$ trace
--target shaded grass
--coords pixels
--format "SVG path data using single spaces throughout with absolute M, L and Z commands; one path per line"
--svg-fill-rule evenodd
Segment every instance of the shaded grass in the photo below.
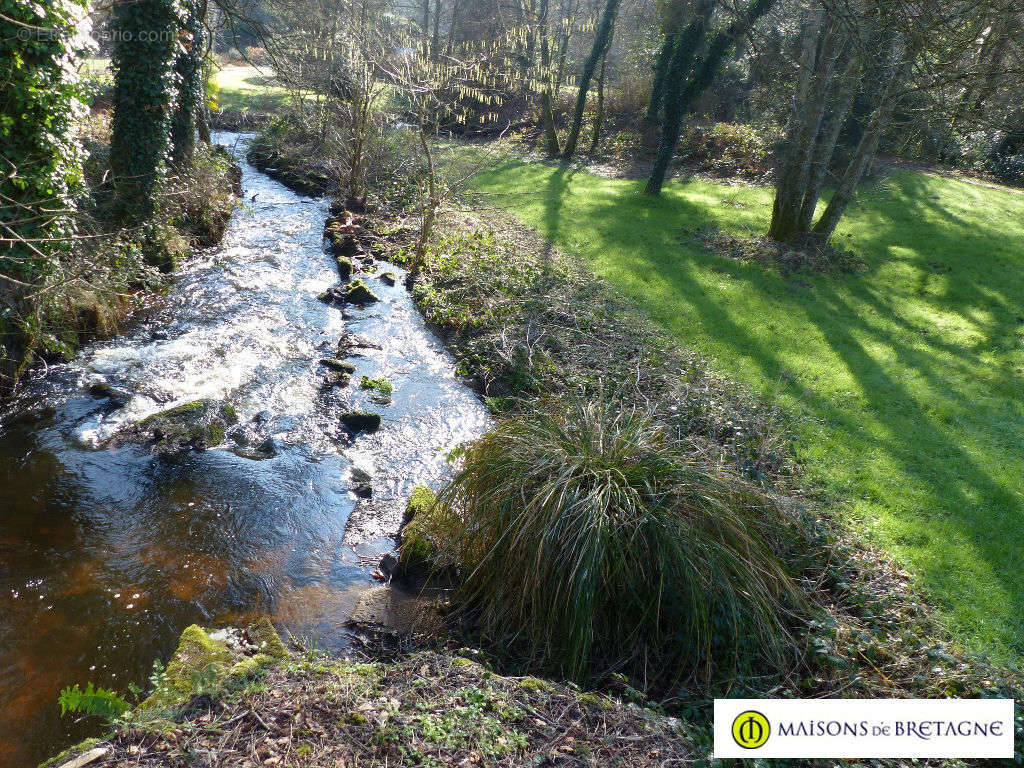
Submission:
M 952 630 L 972 647 L 1018 664 L 1024 652 L 1024 481 L 1024 404 L 1021 400 L 1024 366 L 1024 195 L 902 171 L 865 190 L 839 231 L 836 243 L 862 253 L 868 268 L 858 275 L 781 274 L 769 265 L 732 260 L 702 250 L 685 233 L 711 224 L 734 234 L 760 234 L 767 228 L 771 190 L 700 182 L 670 184 L 661 200 L 640 195 L 641 182 L 601 178 L 556 166 L 506 162 L 474 178 L 474 185 L 557 245 L 578 254 L 683 344 L 713 357 L 723 371 L 808 418 L 800 425 L 797 452 L 811 481 L 842 502 L 866 531 L 915 573 L 949 619 Z

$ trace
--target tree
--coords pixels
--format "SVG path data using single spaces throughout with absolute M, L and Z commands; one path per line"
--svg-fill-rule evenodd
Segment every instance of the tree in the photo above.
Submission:
M 206 51 L 206 33 L 203 16 L 205 8 L 196 0 L 184 0 L 184 22 L 175 59 L 174 69 L 177 82 L 177 97 L 171 124 L 171 163 L 178 168 L 186 168 L 192 164 L 197 127 L 205 98 L 203 71 L 203 62 Z
M 170 144 L 170 127 L 176 92 L 175 54 L 183 10 L 176 0 L 136 0 L 114 4 L 113 13 L 117 31 L 116 45 L 112 62 L 115 73 L 111 147 L 111 168 L 113 180 L 125 221 L 133 225 L 147 220 L 155 209 L 158 186 L 163 174 Z
M 570 160 L 574 154 L 582 127 L 583 116 L 591 80 L 598 65 L 610 41 L 620 0 L 607 0 L 588 56 L 583 65 L 579 78 L 576 102 L 562 156 L 563 160 Z
M 541 56 L 540 67 L 540 76 L 542 80 L 540 100 L 541 121 L 546 149 L 549 155 L 557 157 L 560 153 L 559 140 L 554 120 L 553 105 L 554 80 L 555 74 L 552 70 L 551 54 L 550 50 L 551 44 L 548 25 L 549 5 L 549 0 L 540 0 L 540 4 L 538 24 L 541 38 L 540 49 Z
M 684 0 L 670 0 L 662 4 L 661 8 L 662 18 L 661 23 L 663 39 L 654 64 L 652 86 L 647 108 L 644 117 L 646 123 L 655 124 L 660 116 L 663 104 L 665 88 L 669 67 L 678 37 L 683 25 L 684 15 Z
M 852 14 L 848 5 L 825 1 L 812 4 L 804 15 L 797 60 L 797 73 L 786 134 L 776 153 L 776 190 L 769 236 L 777 241 L 801 247 L 820 249 L 828 244 L 899 109 L 911 104 L 919 115 L 941 115 L 949 109 L 948 91 L 968 89 L 992 77 L 990 60 L 978 67 L 978 34 L 1010 8 L 998 0 L 969 3 L 938 0 L 881 2 L 870 0 Z M 836 186 L 824 210 L 814 219 L 829 169 L 833 166 L 838 137 L 856 97 L 867 105 L 867 119 L 845 166 L 836 170 Z
M 646 186 L 646 193 L 659 196 L 681 132 L 683 117 L 695 101 L 710 85 L 727 57 L 755 23 L 770 10 L 777 0 L 755 0 L 726 27 L 714 36 L 702 55 L 698 55 L 702 49 L 715 6 L 715 0 L 697 0 L 693 18 L 677 37 L 668 71 L 664 99 L 664 113 L 658 153 Z

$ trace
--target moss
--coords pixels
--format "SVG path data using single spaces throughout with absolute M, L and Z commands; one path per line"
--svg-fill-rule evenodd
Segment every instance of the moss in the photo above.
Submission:
M 288 652 L 270 621 L 264 617 L 246 628 L 246 635 L 258 652 L 250 657 L 237 657 L 224 641 L 213 638 L 198 625 L 191 625 L 183 631 L 177 648 L 164 673 L 164 682 L 140 705 L 139 709 L 173 706 L 181 703 L 197 692 L 200 679 L 205 679 L 204 690 L 209 688 L 220 689 L 225 683 L 237 684 L 288 656 Z
M 261 670 L 271 666 L 278 660 L 276 658 L 265 653 L 259 653 L 250 657 L 244 657 L 229 668 L 227 675 L 227 680 L 232 683 L 239 683 L 254 676 Z
M 527 676 L 519 680 L 519 687 L 525 690 L 534 691 L 541 691 L 548 690 L 552 687 L 550 683 L 539 678 Z
M 393 386 L 387 379 L 381 378 L 373 378 L 363 375 L 361 381 L 360 385 L 362 389 L 371 391 L 373 399 L 377 402 L 385 404 L 390 402 L 393 390 Z
M 613 709 L 615 705 L 613 701 L 607 697 L 599 694 L 588 692 L 582 692 L 579 696 L 581 702 L 603 709 Z
M 288 656 L 288 652 L 268 617 L 263 617 L 245 629 L 250 640 L 256 647 L 260 653 L 275 659 L 283 659 Z
M 152 441 L 153 447 L 158 453 L 169 455 L 188 449 L 206 449 L 223 442 L 228 426 L 237 423 L 238 417 L 234 407 L 215 400 L 203 399 L 189 402 L 149 416 L 127 431 L 127 438 L 142 441 Z
M 413 575 L 422 576 L 431 571 L 437 571 L 448 564 L 439 562 L 438 556 L 441 551 L 450 551 L 455 529 L 455 521 L 450 510 L 436 503 L 436 494 L 426 486 L 416 486 L 407 504 L 404 518 L 406 522 L 402 530 L 399 548 L 399 565 L 396 572 L 399 577 Z
M 428 512 L 432 509 L 436 502 L 436 493 L 426 485 L 419 485 L 414 488 L 406 505 L 403 521 L 406 525 L 422 512 Z
M 357 279 L 352 281 L 345 290 L 343 295 L 346 302 L 357 304 L 367 304 L 379 301 L 379 299 L 362 280 Z
M 57 755 L 40 764 L 37 768 L 55 768 L 62 765 L 77 756 L 103 743 L 101 739 L 95 738 L 88 738 L 80 743 L 66 749 Z
M 345 256 L 336 256 L 336 262 L 340 277 L 343 279 L 349 279 L 354 269 L 354 265 L 351 259 Z
M 183 631 L 177 648 L 165 671 L 165 681 L 140 706 L 141 710 L 156 706 L 166 706 L 184 702 L 195 690 L 196 677 L 213 674 L 220 680 L 235 658 L 224 641 L 214 640 L 198 625 L 191 625 Z

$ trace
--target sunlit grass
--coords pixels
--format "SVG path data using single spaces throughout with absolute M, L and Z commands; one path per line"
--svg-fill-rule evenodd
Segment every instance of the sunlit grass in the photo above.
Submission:
M 797 447 L 810 479 L 921 579 L 963 640 L 1008 662 L 1024 657 L 1024 194 L 904 171 L 864 189 L 838 233 L 837 244 L 858 251 L 868 263 L 862 275 L 801 274 L 787 277 L 765 263 L 741 262 L 708 253 L 684 233 L 713 224 L 733 233 L 758 234 L 766 230 L 772 200 L 770 189 L 697 182 L 669 184 L 662 199 L 644 197 L 641 182 L 610 179 L 548 165 L 506 162 L 477 177 L 473 184 L 559 245 L 578 254 L 685 345 L 709 354 L 722 370 L 770 398 L 778 394 L 782 406 L 805 415 Z
M 220 109 L 254 109 L 259 110 L 270 109 L 283 103 L 288 94 L 287 90 L 274 82 L 273 71 L 268 68 L 257 68 L 248 64 L 230 64 L 219 68 L 213 77 L 217 88 L 217 102 Z

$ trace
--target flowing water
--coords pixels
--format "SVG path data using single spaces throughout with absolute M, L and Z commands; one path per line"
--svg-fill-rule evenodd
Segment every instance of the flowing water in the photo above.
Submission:
M 445 454 L 487 426 L 483 404 L 455 377 L 453 361 L 416 314 L 397 268 L 397 288 L 371 277 L 367 281 L 383 301 L 363 309 L 336 310 L 315 299 L 338 280 L 332 258 L 321 247 L 327 202 L 298 195 L 243 162 L 244 205 L 236 213 L 221 247 L 196 255 L 183 269 L 151 322 L 86 349 L 73 361 L 40 374 L 4 412 L 0 428 L 0 768 L 30 767 L 81 735 L 84 727 L 61 719 L 55 699 L 65 685 L 89 682 L 125 691 L 130 683 L 145 684 L 154 658 L 167 658 L 184 626 L 240 623 L 257 614 L 269 614 L 279 627 L 331 649 L 345 645 L 344 623 L 400 523 L 402 503 L 416 483 L 436 484 L 448 470 Z M 221 398 L 236 408 L 240 421 L 219 448 L 171 459 L 157 457 L 141 446 L 103 447 L 117 430 L 152 413 L 200 398 Z M 331 357 L 343 332 L 355 333 L 381 347 L 357 349 L 356 374 L 347 388 L 326 388 L 320 358 Z M 351 407 L 383 414 L 381 431 L 351 440 L 339 424 L 338 413 Z M 362 374 L 387 377 L 394 385 L 391 405 L 376 404 L 358 385 Z M 363 500 L 352 491 L 353 467 L 371 473 L 374 496 Z M 245 138 L 221 134 L 241 162 Z

